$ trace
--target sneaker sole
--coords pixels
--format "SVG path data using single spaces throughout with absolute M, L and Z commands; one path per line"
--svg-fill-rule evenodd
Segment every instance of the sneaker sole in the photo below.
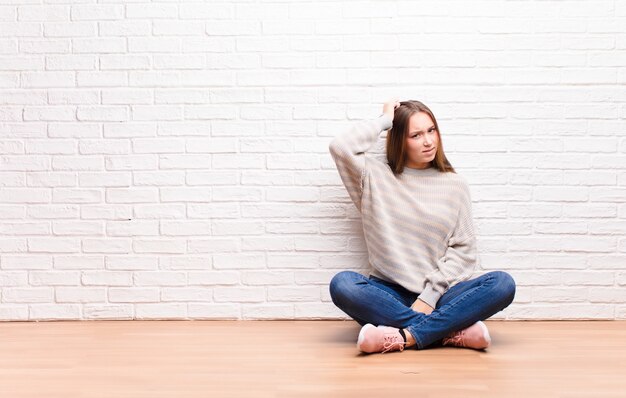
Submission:
M 360 347 L 365 337 L 365 333 L 368 329 L 373 328 L 377 328 L 373 325 L 368 323 L 369 324 L 364 325 L 361 330 L 358 337 L 357 344 L 357 350 L 358 348 L 361 352 L 362 351 Z

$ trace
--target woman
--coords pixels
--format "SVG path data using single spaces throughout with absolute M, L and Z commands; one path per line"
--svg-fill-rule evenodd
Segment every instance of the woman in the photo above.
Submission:
M 419 101 L 398 102 L 394 100 L 384 104 L 383 113 L 379 118 L 358 123 L 332 140 L 329 149 L 350 197 L 361 214 L 370 265 L 373 270 L 369 277 L 350 271 L 343 271 L 334 276 L 330 284 L 330 294 L 335 305 L 363 326 L 358 336 L 357 349 L 367 353 L 403 350 L 407 347 L 422 349 L 437 344 L 485 350 L 492 340 L 483 321 L 506 307 L 514 300 L 515 282 L 509 274 L 496 270 L 470 280 L 479 262 L 473 225 L 470 192 L 466 180 L 455 172 L 445 156 L 437 122 L 431 110 Z M 387 163 L 365 155 L 379 137 L 380 131 L 387 130 L 386 153 Z

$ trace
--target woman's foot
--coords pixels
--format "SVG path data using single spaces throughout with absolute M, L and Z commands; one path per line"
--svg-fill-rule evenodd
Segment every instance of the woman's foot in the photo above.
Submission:
M 372 353 L 379 352 L 383 353 L 391 351 L 403 351 L 405 347 L 406 343 L 401 334 L 399 329 L 381 325 L 377 327 L 371 324 L 366 324 L 360 331 L 357 343 L 357 348 L 361 351 L 367 353 Z
M 467 328 L 453 333 L 442 340 L 442 345 L 447 346 L 463 347 L 477 349 L 485 349 L 490 345 L 491 339 L 486 325 L 483 322 L 479 321 Z

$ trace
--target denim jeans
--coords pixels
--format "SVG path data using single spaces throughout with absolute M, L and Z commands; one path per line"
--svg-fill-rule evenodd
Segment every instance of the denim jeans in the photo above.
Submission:
M 360 324 L 370 323 L 376 326 L 381 325 L 407 329 L 415 339 L 417 349 L 422 349 L 440 342 L 448 334 L 468 327 L 480 320 L 484 320 L 504 309 L 513 301 L 516 287 L 513 279 L 507 272 L 495 271 L 456 284 L 443 294 L 432 313 L 428 315 L 414 311 L 411 307 L 417 298 L 418 294 L 407 290 L 399 285 L 385 281 L 374 276 L 367 277 L 354 271 L 342 271 L 333 277 L 329 287 L 332 300 L 334 304 Z

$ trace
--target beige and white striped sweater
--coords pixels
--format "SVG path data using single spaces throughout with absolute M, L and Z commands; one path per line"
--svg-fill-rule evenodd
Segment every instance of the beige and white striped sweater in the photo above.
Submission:
M 384 159 L 367 153 L 377 141 L 381 132 L 392 127 L 391 117 L 383 114 L 379 118 L 355 123 L 352 128 L 334 138 L 329 145 L 330 152 L 336 164 L 342 180 L 352 200 L 361 214 L 370 265 L 373 269 L 372 275 L 400 285 L 412 292 L 419 294 L 419 298 L 434 308 L 440 297 L 452 286 L 471 277 L 479 263 L 472 217 L 472 209 L 469 187 L 464 177 L 452 172 L 440 172 L 437 168 L 419 169 L 406 168 L 396 178 Z

